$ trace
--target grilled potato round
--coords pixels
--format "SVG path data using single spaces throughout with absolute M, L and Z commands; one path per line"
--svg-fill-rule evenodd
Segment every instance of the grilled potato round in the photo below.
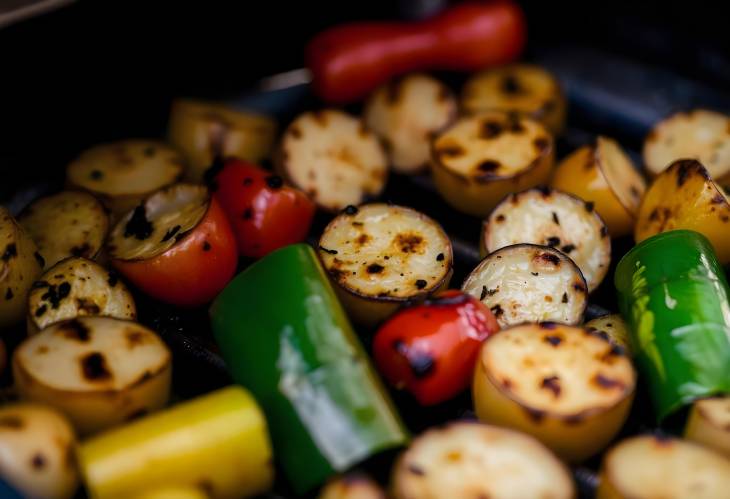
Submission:
M 66 172 L 67 184 L 72 187 L 86 190 L 97 196 L 114 215 L 120 215 L 136 206 L 147 196 L 157 190 L 178 181 L 183 173 L 184 162 L 180 153 L 161 142 L 149 140 L 126 140 L 95 146 L 85 151 L 68 165 Z
M 720 261 L 724 264 L 730 263 L 730 240 L 727 236 L 730 231 L 730 201 L 725 193 L 710 177 L 707 171 L 699 162 L 692 160 L 680 160 L 675 162 L 654 180 L 643 199 L 639 212 L 635 230 L 635 238 L 637 243 L 658 233 L 676 229 L 685 229 L 694 230 L 703 234 L 710 240 Z
M 633 230 L 641 199 L 646 189 L 646 182 L 618 143 L 610 138 L 599 136 L 594 146 L 583 146 L 575 151 L 558 164 L 550 186 L 578 196 L 585 201 L 594 203 L 596 210 L 606 224 L 611 236 L 616 237 L 630 234 Z
M 519 244 L 501 248 L 488 256 L 469 274 L 462 286 L 463 291 L 476 297 L 489 307 L 502 328 L 525 322 L 555 321 L 570 324 L 580 323 L 587 304 L 587 286 L 581 271 L 569 257 L 554 248 L 529 244 Z
M 26 297 L 31 286 L 41 273 L 45 262 L 31 238 L 4 207 L 0 206 L 0 330 L 20 322 L 25 314 L 27 302 Z
M 607 229 L 600 217 L 595 213 L 592 203 L 583 201 L 569 194 L 547 188 L 535 188 L 507 196 L 492 212 L 483 225 L 482 240 L 483 254 L 491 253 L 503 247 L 520 243 L 530 243 L 555 247 L 570 257 L 580 269 L 591 292 L 603 281 L 609 266 L 611 257 L 611 245 Z
M 141 495 L 136 496 L 137 499 L 210 499 L 210 495 L 200 487 L 191 487 L 181 486 L 179 487 L 174 487 L 155 489 L 142 492 Z
M 543 123 L 548 130 L 557 135 L 564 129 L 566 115 L 566 100 L 558 82 L 554 76 L 546 70 L 538 66 L 525 64 L 514 64 L 482 72 L 471 77 L 466 83 L 462 92 L 461 105 L 465 112 L 472 113 L 492 110 L 509 111 L 521 113 Z
M 100 252 L 109 229 L 109 220 L 103 205 L 89 193 L 80 191 L 65 191 L 38 199 L 25 208 L 18 218 L 20 224 L 33 239 L 45 261 L 47 269 L 61 260 L 73 256 L 94 259 Z
M 446 201 L 460 211 L 477 216 L 486 216 L 506 194 L 546 183 L 549 178 L 554 160 L 554 146 L 552 136 L 537 121 L 501 112 L 494 111 L 462 118 L 436 137 L 432 145 L 432 171 L 436 187 Z
M 205 171 L 211 166 L 215 158 L 235 157 L 257 163 L 271 155 L 276 133 L 276 122 L 270 117 L 254 113 L 236 110 L 221 104 L 180 98 L 173 103 L 169 123 L 168 140 L 185 155 L 187 161 L 186 180 L 193 182 L 202 182 Z
M 28 333 L 33 334 L 53 323 L 82 316 L 106 316 L 134 320 L 136 316 L 136 307 L 133 297 L 127 288 L 118 278 L 116 274 L 87 259 L 73 257 L 61 261 L 52 267 L 41 276 L 40 280 L 35 282 L 28 296 Z
M 685 430 L 685 437 L 700 444 L 720 452 L 730 459 L 730 394 L 716 397 L 697 400 L 693 405 L 690 414 Z
M 387 175 L 387 159 L 382 147 L 375 135 L 367 129 L 362 121 L 346 113 L 335 110 L 322 110 L 314 112 L 306 112 L 295 119 L 285 131 L 276 160 L 277 170 L 294 185 L 303 190 L 323 209 L 329 211 L 338 211 L 349 205 L 358 205 L 368 196 L 378 196 L 385 186 Z
M 631 356 L 631 349 L 629 341 L 629 336 L 627 324 L 619 314 L 608 314 L 594 319 L 585 323 L 583 326 L 588 331 L 601 336 L 622 348 Z
M 70 424 L 62 415 L 48 407 L 33 404 L 16 403 L 0 408 L 0 478 L 28 497 L 39 498 L 56 498 L 60 499 L 73 497 L 78 485 L 78 477 L 74 455 L 76 442 L 75 436 Z
M 15 352 L 12 361 L 14 379 L 21 399 L 48 404 L 64 412 L 82 435 L 87 435 L 161 408 L 168 401 L 171 378 L 171 354 L 163 342 L 150 330 L 135 322 L 103 317 L 82 317 L 53 325 L 24 341 Z
M 412 74 L 382 86 L 375 91 L 366 104 L 364 111 L 364 119 L 367 126 L 379 136 L 388 154 L 391 166 L 396 172 L 408 174 L 416 173 L 427 167 L 430 156 L 430 144 L 432 136 L 441 130 L 456 118 L 457 110 L 456 101 L 451 92 L 444 84 L 429 76 L 421 74 Z
M 405 302 L 421 299 L 434 292 L 446 288 L 450 280 L 453 262 L 451 242 L 441 227 L 426 215 L 409 208 L 381 203 L 374 203 L 357 207 L 349 206 L 327 226 L 319 242 L 319 254 L 346 309 L 353 319 L 364 324 L 375 324 L 386 318 Z
M 584 329 L 552 323 L 540 323 L 513 327 L 489 338 L 483 345 L 474 375 L 473 396 L 476 412 L 480 420 L 493 424 L 510 427 L 532 434 L 562 458 L 572 462 L 580 461 L 594 454 L 607 445 L 623 425 L 633 400 L 636 375 L 631 363 L 622 350 L 603 338 Z
M 597 499 L 652 499 L 656 498 L 669 499 L 717 499 L 727 497 L 730 490 L 730 461 L 719 454 L 705 449 L 695 444 L 674 438 L 645 435 L 624 440 L 613 448 L 604 456 L 597 495 Z
M 512 498 L 548 498 L 555 499 L 575 497 L 573 482 L 566 467 L 547 449 L 532 437 L 512 430 L 471 422 L 460 422 L 429 430 L 414 440 L 409 449 L 400 456 L 394 468 L 392 493 L 395 499 L 429 499 L 487 497 L 491 499 Z
M 369 477 L 365 475 L 357 473 L 353 473 L 338 477 L 330 481 L 323 487 L 318 496 L 318 499 L 386 499 L 385 493 L 381 487 Z
M 656 124 L 645 140 L 643 150 L 644 163 L 649 174 L 655 176 L 659 174 L 675 161 L 681 159 L 695 159 L 702 163 L 707 169 L 712 178 L 720 182 L 730 181 L 730 116 L 713 111 L 698 109 L 688 112 L 679 112 Z

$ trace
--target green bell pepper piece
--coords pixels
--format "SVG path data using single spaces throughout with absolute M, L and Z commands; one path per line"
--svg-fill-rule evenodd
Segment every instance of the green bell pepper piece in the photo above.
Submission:
M 262 406 L 270 426 L 276 456 L 297 493 L 302 493 L 320 484 L 334 473 L 343 471 L 381 450 L 403 445 L 409 437 L 392 403 L 355 334 L 314 251 L 306 244 L 296 244 L 278 250 L 266 256 L 233 279 L 212 304 L 210 311 L 213 332 L 234 380 L 248 388 Z
M 653 404 L 660 421 L 683 406 L 698 398 L 730 391 L 730 294 L 723 270 L 719 264 L 708 240 L 696 231 L 676 230 L 656 235 L 640 243 L 622 258 L 617 267 L 615 278 L 620 310 L 629 327 L 631 344 L 636 354 L 637 364 L 649 388 Z

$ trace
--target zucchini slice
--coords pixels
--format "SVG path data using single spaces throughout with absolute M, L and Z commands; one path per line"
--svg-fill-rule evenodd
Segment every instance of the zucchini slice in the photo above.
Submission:
M 277 167 L 281 175 L 285 177 L 294 185 L 303 190 L 323 209 L 329 211 L 338 211 L 349 205 L 358 205 L 368 196 L 378 196 L 385 186 L 387 175 L 387 159 L 384 151 L 376 136 L 366 128 L 362 121 L 341 111 L 327 109 L 314 112 L 306 112 L 295 119 L 285 131 L 277 158 Z
M 14 403 L 0 408 L 0 479 L 7 482 L 27 497 L 69 499 L 75 495 L 79 480 L 74 458 L 76 443 L 74 432 L 68 421 L 59 413 L 46 406 L 20 403 Z
M 508 429 L 471 422 L 458 422 L 439 428 L 432 428 L 414 440 L 409 449 L 400 456 L 394 468 L 392 493 L 395 499 L 488 498 L 492 499 L 523 498 L 545 498 L 558 499 L 575 497 L 574 485 L 567 469 L 547 448 L 530 436 Z
M 545 188 L 535 188 L 507 196 L 492 212 L 483 225 L 483 246 L 489 254 L 503 247 L 520 243 L 530 243 L 554 247 L 567 255 L 577 264 L 586 280 L 589 292 L 594 290 L 602 281 L 608 270 L 611 257 L 611 245 L 606 226 L 595 211 L 593 203 L 584 201 L 564 192 Z
M 717 499 L 727 497 L 730 490 L 730 460 L 717 453 L 708 450 L 698 445 L 675 438 L 646 435 L 624 440 L 610 450 L 604 457 L 597 494 L 598 499 L 657 499 Z
M 554 160 L 554 147 L 553 138 L 540 123 L 524 117 L 497 111 L 490 111 L 475 116 L 463 117 L 436 137 L 432 145 L 432 171 L 437 189 L 446 201 L 460 211 L 477 216 L 485 217 L 505 195 L 548 182 Z
M 707 169 L 712 178 L 720 182 L 730 180 L 730 116 L 709 110 L 698 109 L 687 112 L 680 112 L 670 116 L 655 125 L 644 141 L 643 156 L 647 171 L 652 176 L 658 175 L 677 159 L 694 159 L 702 163 Z
M 142 325 L 129 321 L 104 317 L 80 317 L 72 320 L 55 324 L 28 338 L 16 350 L 12 361 L 14 378 L 20 399 L 51 405 L 65 413 L 80 434 L 87 435 L 102 430 L 163 407 L 168 400 L 171 380 L 171 353 L 156 334 Z
M 433 292 L 447 288 L 451 276 L 453 257 L 450 240 L 438 223 L 420 212 L 409 208 L 381 203 L 374 203 L 357 207 L 349 206 L 327 226 L 319 242 L 319 255 L 350 315 L 359 322 L 369 324 L 379 323 L 405 302 L 422 299 Z
M 692 407 L 685 431 L 686 438 L 719 452 L 730 458 L 730 395 L 715 397 L 697 400 Z
M 591 332 L 602 336 L 625 350 L 631 356 L 631 349 L 629 341 L 629 336 L 627 324 L 623 319 L 620 314 L 608 314 L 594 319 L 585 323 L 583 327 Z
M 521 113 L 541 122 L 554 134 L 559 134 L 563 129 L 565 124 L 567 103 L 562 90 L 556 78 L 544 68 L 535 65 L 523 64 L 514 64 L 482 72 L 471 77 L 464 86 L 461 99 L 461 106 L 466 113 L 474 113 L 492 110 L 509 111 Z
M 476 297 L 489 307 L 502 328 L 512 325 L 527 322 L 553 321 L 568 324 L 578 324 L 581 320 L 587 304 L 587 286 L 581 271 L 569 257 L 554 248 L 530 244 L 518 244 L 501 248 L 488 256 L 470 273 L 462 286 L 463 291 Z
M 631 363 L 623 351 L 599 335 L 592 334 L 585 329 L 551 323 L 517 325 L 489 338 L 483 345 L 474 375 L 473 394 L 476 412 L 480 420 L 492 424 L 509 427 L 532 434 L 562 458 L 572 462 L 580 461 L 603 449 L 621 428 L 628 414 L 634 395 L 636 375 Z
M 368 127 L 379 136 L 388 154 L 391 166 L 396 172 L 408 174 L 416 173 L 427 167 L 430 156 L 430 143 L 434 134 L 440 131 L 456 118 L 457 112 L 456 100 L 449 89 L 444 84 L 432 77 L 422 74 L 411 74 L 401 79 L 397 79 L 377 89 L 365 104 L 364 119 Z
M 95 195 L 116 215 L 120 215 L 140 203 L 148 195 L 179 180 L 183 174 L 184 162 L 181 153 L 161 142 L 149 140 L 127 140 L 95 146 L 85 151 L 68 165 L 66 172 L 67 184 L 71 187 L 88 191 Z
M 33 334 L 56 322 L 83 316 L 106 316 L 132 320 L 136 319 L 136 307 L 132 295 L 116 274 L 87 259 L 73 257 L 61 261 L 46 271 L 34 284 L 28 296 L 28 333 Z
M 44 258 L 47 269 L 67 257 L 82 257 L 90 259 L 96 258 L 104 244 L 109 228 L 109 218 L 102 204 L 90 193 L 79 191 L 64 191 L 59 193 L 38 199 L 25 208 L 18 218 L 19 222 L 36 243 L 39 251 Z

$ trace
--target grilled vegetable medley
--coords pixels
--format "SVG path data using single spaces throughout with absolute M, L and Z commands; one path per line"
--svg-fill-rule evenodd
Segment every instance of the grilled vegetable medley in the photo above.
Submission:
M 648 131 L 641 158 L 608 136 L 593 137 L 572 152 L 561 149 L 569 101 L 556 74 L 536 65 L 514 62 L 526 40 L 521 9 L 510 0 L 456 5 L 430 20 L 413 23 L 348 25 L 323 32 L 306 49 L 318 105 L 292 109 L 287 120 L 220 102 L 180 99 L 173 104 L 166 138 L 116 140 L 82 151 L 65 167 L 66 183 L 16 211 L 0 209 L 0 496 L 44 498 L 158 498 L 319 497 L 323 499 L 574 498 L 585 493 L 586 475 L 598 498 L 726 498 L 730 492 L 730 290 L 723 265 L 730 263 L 730 199 L 723 186 L 730 182 L 730 117 L 711 110 L 687 110 L 668 117 Z M 190 358 L 201 350 L 221 375 L 211 382 Z M 469 71 L 468 75 L 446 77 L 435 70 Z

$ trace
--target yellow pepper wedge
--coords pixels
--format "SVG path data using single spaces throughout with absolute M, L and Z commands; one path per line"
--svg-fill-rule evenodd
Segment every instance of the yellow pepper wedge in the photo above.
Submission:
M 241 387 L 232 386 L 208 394 L 102 434 L 83 443 L 77 451 L 80 468 L 90 496 L 97 499 L 106 499 L 139 497 L 146 493 L 173 488 L 194 488 L 213 498 L 230 498 L 254 495 L 267 490 L 273 482 L 272 454 L 264 416 L 252 396 Z

